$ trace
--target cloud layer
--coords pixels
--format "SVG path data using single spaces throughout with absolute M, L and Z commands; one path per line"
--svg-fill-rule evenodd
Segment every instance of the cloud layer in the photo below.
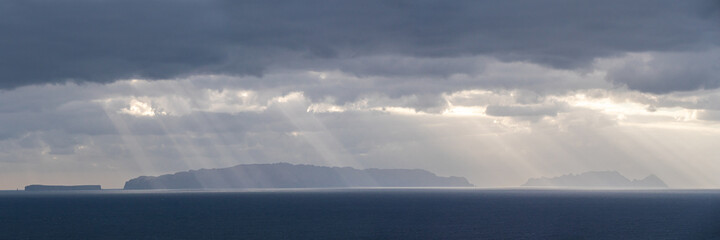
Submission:
M 0 45 L 0 88 L 12 88 L 30 84 L 72 81 L 108 82 L 128 78 L 165 79 L 199 74 L 262 75 L 271 69 L 337 70 L 361 76 L 448 76 L 454 74 L 474 74 L 481 66 L 463 58 L 481 55 L 507 61 L 524 61 L 561 69 L 581 69 L 589 66 L 597 58 L 619 56 L 629 52 L 665 52 L 700 51 L 719 45 L 720 5 L 715 1 L 619 1 L 581 2 L 560 0 L 539 2 L 532 1 L 306 1 L 295 3 L 271 1 L 173 1 L 153 0 L 107 1 L 74 0 L 70 1 L 3 1 L 0 5 L 0 33 L 4 36 Z M 693 80 L 688 85 L 630 81 L 620 76 L 613 79 L 635 89 L 654 92 L 714 88 L 718 84 L 703 84 Z M 619 75 L 637 74 L 637 70 L 629 69 Z
M 463 175 L 479 186 L 517 186 L 530 177 L 596 170 L 613 169 L 634 177 L 654 173 L 676 187 L 714 186 L 719 184 L 712 173 L 720 168 L 710 157 L 719 154 L 713 144 L 718 134 L 717 101 L 720 91 L 657 95 L 625 90 L 583 90 L 554 94 L 540 94 L 525 90 L 469 90 L 440 95 L 442 105 L 423 111 L 415 108 L 423 98 L 412 95 L 398 98 L 374 95 L 342 104 L 328 99 L 315 101 L 300 92 L 258 91 L 232 86 L 243 79 L 218 79 L 199 78 L 173 81 L 128 80 L 107 84 L 75 84 L 31 86 L 4 92 L 0 97 L 1 102 L 15 102 L 0 109 L 0 125 L 11 126 L 0 130 L 0 172 L 3 177 L 3 189 L 39 182 L 87 183 L 88 179 L 109 187 L 121 186 L 123 180 L 140 175 L 154 175 L 190 169 L 224 167 L 242 163 L 288 162 L 336 166 L 395 168 L 425 168 L 443 175 Z M 218 90 L 215 85 L 226 86 Z
M 713 0 L 681 1 L 576 1 L 562 0 L 540 1 L 308 1 L 296 2 L 264 1 L 115 0 L 21 1 L 0 1 L 0 127 L 0 188 L 11 189 L 33 183 L 84 184 L 90 179 L 106 186 L 119 187 L 127 178 L 201 168 L 226 167 L 242 163 L 286 162 L 338 166 L 393 168 L 424 168 L 442 175 L 464 175 L 478 186 L 517 186 L 530 177 L 551 176 L 593 170 L 618 170 L 632 179 L 654 173 L 675 187 L 718 187 L 717 140 L 720 136 L 720 4 Z

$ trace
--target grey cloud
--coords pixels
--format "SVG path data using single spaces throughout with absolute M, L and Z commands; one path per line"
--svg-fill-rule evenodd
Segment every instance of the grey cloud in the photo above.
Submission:
M 36 131 L 62 130 L 74 133 L 80 133 L 96 135 L 101 134 L 111 134 L 115 133 L 115 129 L 107 117 L 102 109 L 98 107 L 91 111 L 69 112 L 57 112 L 53 111 L 49 112 L 29 113 L 9 113 L 0 115 L 0 125 L 6 126 L 0 129 L 0 139 L 13 138 L 19 137 L 26 133 Z
M 646 105 L 647 112 L 654 112 L 661 108 L 673 108 L 696 109 L 701 109 L 716 110 L 720 109 L 720 93 L 717 89 L 711 90 L 686 91 L 663 94 L 655 94 L 623 90 L 608 90 L 597 89 L 585 92 L 585 95 L 591 99 L 598 100 L 608 98 L 616 102 L 632 102 Z
M 714 49 L 709 51 L 697 52 L 667 53 L 659 53 L 651 54 L 645 58 L 640 56 L 630 57 L 617 66 L 610 68 L 608 72 L 608 78 L 615 83 L 625 85 L 630 89 L 645 92 L 662 94 L 677 91 L 689 91 L 701 89 L 714 89 L 720 87 L 720 49 Z
M 380 76 L 391 77 L 423 77 L 446 78 L 454 74 L 464 74 L 472 76 L 479 74 L 484 70 L 484 66 L 489 60 L 488 58 L 464 56 L 454 57 L 426 57 L 394 55 L 379 55 L 375 56 L 361 56 L 342 58 L 318 58 L 288 63 L 274 67 L 279 68 L 297 69 L 301 70 L 306 69 L 312 69 L 318 71 L 322 70 L 329 71 L 339 70 L 343 72 L 352 74 L 358 77 Z
M 698 113 L 697 118 L 701 120 L 714 121 L 720 121 L 720 111 L 716 110 L 705 110 Z
M 401 56 L 405 58 L 449 58 L 486 55 L 509 61 L 528 61 L 558 68 L 582 68 L 596 58 L 643 51 L 680 51 L 718 46 L 718 2 L 710 0 L 686 1 L 529 1 L 314 1 L 292 2 L 264 1 L 178 1 L 156 0 L 101 1 L 83 0 L 59 1 L 0 1 L 0 87 L 5 89 L 40 83 L 72 81 L 110 82 L 122 78 L 166 79 L 198 74 L 262 75 L 270 68 L 282 68 L 315 59 L 353 59 L 364 56 Z M 374 63 L 347 62 L 345 66 L 319 62 L 307 69 L 338 69 L 360 75 L 416 74 L 416 70 L 397 62 L 387 68 Z M 427 66 L 421 73 L 447 75 L 454 72 L 472 73 L 475 65 Z
M 567 106 L 563 104 L 553 104 L 551 105 L 491 105 L 487 106 L 485 113 L 491 116 L 519 117 L 531 117 L 552 116 L 556 116 L 558 113 L 567 109 Z

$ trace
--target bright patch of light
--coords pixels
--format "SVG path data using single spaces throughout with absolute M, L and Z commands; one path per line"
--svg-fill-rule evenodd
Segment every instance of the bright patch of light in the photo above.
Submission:
M 202 111 L 234 113 L 241 112 L 257 112 L 264 111 L 267 107 L 260 105 L 257 101 L 257 97 L 255 93 L 251 91 L 239 90 L 225 90 L 221 91 L 211 90 L 207 90 L 208 102 L 207 109 L 201 109 Z
M 402 115 L 417 115 L 424 114 L 424 113 L 416 111 L 416 110 L 412 108 L 400 107 L 375 107 L 377 108 L 373 108 L 370 110 L 378 111 L 389 112 L 387 113 Z
M 137 99 L 132 99 L 130 102 L 129 106 L 126 108 L 121 109 L 119 112 L 122 113 L 135 116 L 146 116 L 151 117 L 156 115 L 156 110 L 152 108 L 150 104 L 136 100 Z M 166 113 L 164 112 L 159 112 L 159 113 L 164 115 Z
M 345 106 L 341 106 L 325 103 L 316 103 L 309 106 L 306 111 L 312 113 L 336 113 L 350 111 L 367 112 L 371 111 L 382 112 L 399 115 L 423 115 L 427 113 L 417 111 L 413 108 L 403 107 L 388 106 L 380 107 L 368 107 L 361 104 L 346 104 Z
M 678 121 L 684 121 L 684 122 L 688 121 L 697 120 L 698 111 L 696 110 L 687 109 L 683 111 L 685 113 L 675 117 L 675 119 Z
M 638 103 L 630 102 L 616 102 L 609 98 L 589 98 L 584 94 L 576 94 L 575 96 L 571 96 L 564 99 L 569 104 L 572 106 L 581 107 L 599 110 L 609 114 L 618 115 L 623 114 L 621 115 L 640 114 L 647 113 L 647 106 Z
M 274 102 L 283 103 L 289 102 L 291 101 L 300 100 L 304 99 L 304 96 L 302 92 L 292 92 L 288 94 L 287 95 L 274 98 L 273 99 Z
M 309 106 L 306 110 L 308 112 L 314 113 L 335 112 L 344 112 L 345 108 L 340 106 L 324 103 L 317 103 Z
M 647 105 L 629 101 L 625 101 L 619 102 L 607 97 L 603 98 L 592 98 L 588 97 L 584 94 L 577 94 L 573 96 L 561 97 L 556 98 L 560 101 L 567 102 L 570 106 L 586 108 L 600 111 L 606 114 L 613 115 L 619 120 L 626 120 L 633 116 L 646 116 L 667 117 L 674 118 L 679 121 L 687 121 L 697 119 L 697 115 L 696 111 L 689 110 L 682 108 L 657 108 L 653 106 L 649 107 Z
M 442 113 L 443 115 L 456 116 L 485 116 L 485 108 L 479 107 L 468 107 L 458 106 L 455 106 L 448 108 Z
M 310 71 L 307 73 L 318 78 L 322 80 L 325 80 L 327 78 L 328 74 L 324 72 Z

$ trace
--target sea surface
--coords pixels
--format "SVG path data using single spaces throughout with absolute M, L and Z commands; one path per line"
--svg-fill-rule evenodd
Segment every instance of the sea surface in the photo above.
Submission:
M 0 239 L 720 239 L 720 190 L 606 191 L 499 189 L 295 189 L 290 190 L 214 191 L 140 191 L 46 192 L 0 191 Z

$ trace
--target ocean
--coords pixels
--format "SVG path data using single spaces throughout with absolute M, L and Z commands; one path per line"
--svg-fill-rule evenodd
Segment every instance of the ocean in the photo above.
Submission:
M 0 191 L 0 239 L 720 239 L 720 190 L 676 190 L 638 191 L 624 190 L 612 191 L 496 189 L 289 189 L 285 190 L 220 191 L 134 191 L 42 192 Z

